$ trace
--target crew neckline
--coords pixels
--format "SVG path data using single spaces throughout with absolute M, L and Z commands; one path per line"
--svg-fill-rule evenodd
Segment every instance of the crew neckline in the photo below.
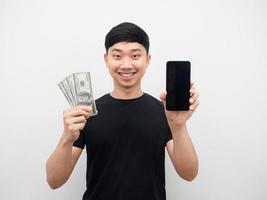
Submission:
M 144 91 L 143 94 L 141 96 L 129 99 L 122 99 L 113 97 L 110 93 L 105 94 L 108 96 L 110 96 L 108 97 L 116 101 L 124 102 L 135 101 L 143 98 L 146 94 Z

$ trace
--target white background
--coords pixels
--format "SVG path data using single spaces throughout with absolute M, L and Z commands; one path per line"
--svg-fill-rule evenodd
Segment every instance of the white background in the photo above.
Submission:
M 263 0 L 212 0 L 194 1 L 190 0 L 178 1 L 128 1 L 32 0 L 0 0 L 0 89 L 1 93 L 0 104 L 0 199 L 51 200 L 63 199 L 67 200 L 80 199 L 85 189 L 85 151 L 68 182 L 58 190 L 51 190 L 46 183 L 45 162 L 54 149 L 63 130 L 62 115 L 63 110 L 68 107 L 67 101 L 56 84 L 74 71 L 91 71 L 95 99 L 112 90 L 112 82 L 103 60 L 105 35 L 114 26 L 125 21 L 135 22 L 150 35 L 152 62 L 143 80 L 143 90 L 158 98 L 160 92 L 165 89 L 165 64 L 167 60 L 190 60 L 192 64 L 192 77 L 200 92 L 200 107 L 187 124 L 198 154 L 200 163 L 199 176 L 192 182 L 186 182 L 177 176 L 166 153 L 166 182 L 167 196 L 169 200 L 181 199 L 186 200 L 196 199 L 203 200 L 247 200 L 252 199 L 263 200 L 267 198 L 267 130 L 266 126 L 267 114 L 267 85 L 266 81 L 267 63 L 267 3 Z

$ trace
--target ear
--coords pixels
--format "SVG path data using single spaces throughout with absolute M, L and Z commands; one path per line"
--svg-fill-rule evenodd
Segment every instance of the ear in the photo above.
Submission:
M 148 66 L 150 64 L 151 56 L 149 53 L 148 58 Z
M 108 65 L 108 54 L 106 52 L 104 55 L 104 60 L 107 67 Z
M 147 59 L 147 68 L 150 64 L 151 56 L 152 55 L 148 54 Z

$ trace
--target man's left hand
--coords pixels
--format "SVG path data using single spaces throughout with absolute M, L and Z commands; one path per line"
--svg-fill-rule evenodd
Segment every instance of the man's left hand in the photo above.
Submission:
M 170 126 L 176 126 L 174 127 L 180 126 L 184 126 L 189 118 L 190 118 L 199 105 L 199 99 L 198 101 L 199 94 L 193 82 L 191 82 L 190 91 L 190 96 L 189 103 L 190 101 L 190 106 L 188 111 L 170 111 L 166 110 L 166 97 L 167 93 L 166 91 L 161 93 L 160 98 L 164 105 L 165 109 L 166 116 Z

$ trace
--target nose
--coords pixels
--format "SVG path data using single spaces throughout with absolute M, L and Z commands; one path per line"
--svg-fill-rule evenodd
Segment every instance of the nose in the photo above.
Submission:
M 123 59 L 123 61 L 121 67 L 125 69 L 132 68 L 132 64 L 130 59 L 126 57 Z

